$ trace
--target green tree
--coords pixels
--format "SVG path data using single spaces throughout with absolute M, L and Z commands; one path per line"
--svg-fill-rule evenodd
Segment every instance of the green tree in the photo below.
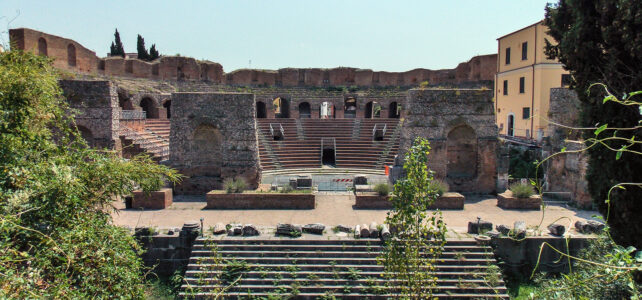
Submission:
M 557 43 L 547 42 L 546 51 L 549 58 L 557 58 L 570 72 L 574 79 L 574 87 L 582 103 L 582 126 L 600 128 L 607 123 L 609 128 L 632 128 L 628 130 L 602 130 L 598 132 L 586 131 L 584 138 L 602 138 L 616 134 L 622 140 L 605 140 L 603 146 L 589 148 L 589 167 L 587 171 L 588 189 L 599 209 L 605 216 L 609 208 L 606 200 L 611 187 L 620 182 L 642 182 L 642 156 L 626 152 L 613 152 L 608 148 L 619 149 L 627 144 L 625 140 L 632 138 L 642 140 L 641 117 L 637 106 L 623 105 L 610 101 L 602 104 L 606 91 L 594 89 L 589 91 L 591 84 L 598 82 L 606 84 L 614 95 L 622 96 L 629 91 L 639 90 L 642 84 L 642 2 L 636 0 L 622 0 L 618 1 L 606 0 L 587 1 L 579 0 L 561 0 L 556 4 L 549 4 L 546 9 L 546 23 L 550 29 L 549 33 Z M 617 243 L 642 248 L 642 240 L 638 237 L 642 229 L 642 201 L 642 189 L 630 188 L 625 190 L 619 190 L 611 196 L 609 226 Z M 614 160 L 615 155 L 622 159 Z
M 115 40 L 112 43 L 110 47 L 110 55 L 113 56 L 120 56 L 125 57 L 125 53 L 123 45 L 121 41 L 119 33 L 117 29 L 116 28 L 114 35 Z
M 149 61 L 152 61 L 160 57 L 160 55 L 156 48 L 155 44 L 152 44 L 149 51 Z
M 149 54 L 146 48 L 145 47 L 145 42 L 142 36 L 139 34 L 137 37 L 137 47 L 138 59 L 145 60 L 149 60 Z
M 416 299 L 427 299 L 432 297 L 432 289 L 436 286 L 436 277 L 432 274 L 435 269 L 434 265 L 439 257 L 445 244 L 446 227 L 442 217 L 441 211 L 437 210 L 429 214 L 427 209 L 439 196 L 436 189 L 432 189 L 433 172 L 427 168 L 430 148 L 428 141 L 422 138 L 417 138 L 406 154 L 404 167 L 406 178 L 398 180 L 394 187 L 393 195 L 390 200 L 393 207 L 388 214 L 385 222 L 390 226 L 392 237 L 386 244 L 382 255 L 378 261 L 384 266 L 385 275 L 393 290 L 404 297 Z
M 125 298 L 142 298 L 144 293 L 143 268 L 139 255 L 141 248 L 128 231 L 111 224 L 112 203 L 118 196 L 129 195 L 136 187 L 148 191 L 158 189 L 164 180 L 178 181 L 176 172 L 164 166 L 156 164 L 147 156 L 138 156 L 130 160 L 121 159 L 114 151 L 90 149 L 74 125 L 74 119 L 58 85 L 56 72 L 47 58 L 20 51 L 13 50 L 0 54 L 0 273 L 0 298 L 21 299 L 30 298 L 75 299 L 120 297 Z

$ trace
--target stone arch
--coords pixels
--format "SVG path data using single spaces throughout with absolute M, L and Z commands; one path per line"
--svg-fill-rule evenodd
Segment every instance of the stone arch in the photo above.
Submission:
M 267 111 L 265 102 L 261 101 L 257 101 L 256 104 L 256 117 L 259 118 L 266 118 L 267 116 Z
M 171 100 L 169 99 L 167 99 L 163 101 L 162 105 L 166 112 L 166 118 L 169 119 L 171 118 Z
M 223 137 L 218 127 L 203 123 L 196 127 L 193 133 L 192 140 L 192 149 L 194 153 L 194 156 L 199 162 L 220 167 L 222 162 L 222 151 Z
M 81 125 L 76 125 L 77 129 L 79 132 L 81 136 L 86 142 L 88 146 L 93 147 L 94 145 L 94 137 L 92 131 L 86 127 Z
M 311 107 L 309 103 L 307 102 L 300 102 L 298 106 L 299 114 L 299 118 L 311 118 Z
M 399 118 L 401 113 L 401 106 L 395 101 L 394 101 L 390 103 L 389 106 L 388 118 Z
M 344 118 L 356 118 L 357 106 L 357 101 L 355 97 L 347 97 L 344 101 Z
M 74 45 L 72 44 L 68 44 L 67 49 L 67 61 L 69 66 L 76 66 L 76 49 Z
M 119 107 L 123 110 L 134 110 L 133 104 L 131 98 L 125 90 L 120 89 L 119 88 L 117 93 L 118 95 Z
M 372 101 L 371 101 L 366 104 L 364 114 L 364 118 L 380 118 L 381 116 L 381 106 L 378 102 Z
M 151 119 L 155 119 L 159 117 L 158 115 L 158 111 L 157 106 L 153 98 L 149 97 L 143 97 L 141 100 L 139 105 L 142 109 L 142 110 L 146 112 L 146 118 Z
M 42 37 L 41 36 L 38 40 L 38 54 L 42 56 L 48 56 L 47 41 Z
M 281 97 L 277 97 L 273 100 L 273 104 L 274 114 L 275 118 L 289 118 L 289 101 L 286 99 Z
M 446 177 L 453 179 L 467 179 L 474 178 L 477 174 L 478 157 L 477 156 L 477 135 L 473 128 L 464 124 L 455 127 L 448 132 L 446 145 L 447 157 L 447 168 Z

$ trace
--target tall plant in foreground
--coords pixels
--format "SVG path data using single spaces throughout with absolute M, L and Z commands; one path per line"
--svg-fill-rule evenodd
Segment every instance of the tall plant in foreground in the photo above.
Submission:
M 56 72 L 47 58 L 16 50 L 0 53 L 0 298 L 19 299 L 34 298 L 59 299 L 144 298 L 144 270 L 139 254 L 141 249 L 129 232 L 111 224 L 112 203 L 116 197 L 130 194 L 135 187 L 147 191 L 158 189 L 164 180 L 176 181 L 180 178 L 175 171 L 154 163 L 148 156 L 138 156 L 130 160 L 121 159 L 115 152 L 90 149 L 74 125 L 74 119 L 58 85 Z
M 436 278 L 433 273 L 435 269 L 434 265 L 441 253 L 445 244 L 446 227 L 443 221 L 441 211 L 437 210 L 429 213 L 428 208 L 436 199 L 439 195 L 435 189 L 431 189 L 434 173 L 427 168 L 430 147 L 428 141 L 422 138 L 417 138 L 406 154 L 404 168 L 407 177 L 396 182 L 391 200 L 393 208 L 388 214 L 385 222 L 390 226 L 392 237 L 386 244 L 378 262 L 384 266 L 385 275 L 391 290 L 404 297 L 419 299 L 424 299 L 432 297 L 432 291 L 436 285 Z

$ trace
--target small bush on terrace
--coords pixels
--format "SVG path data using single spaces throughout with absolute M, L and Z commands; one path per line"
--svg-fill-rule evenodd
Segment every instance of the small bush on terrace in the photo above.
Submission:
M 440 196 L 442 196 L 449 191 L 449 187 L 448 184 L 443 181 L 435 179 L 430 182 L 428 186 L 430 190 L 434 190 Z
M 226 192 L 227 193 L 241 193 L 245 190 L 247 189 L 247 183 L 243 178 L 231 179 L 233 178 L 229 178 L 224 181 L 223 185 Z
M 381 196 L 386 196 L 390 193 L 391 189 L 390 185 L 386 183 L 380 183 L 376 185 L 375 184 L 374 191 L 376 192 Z
M 530 184 L 522 183 L 515 183 L 511 185 L 510 184 L 509 190 L 512 192 L 514 197 L 521 198 L 527 198 L 531 196 L 535 193 L 533 188 Z

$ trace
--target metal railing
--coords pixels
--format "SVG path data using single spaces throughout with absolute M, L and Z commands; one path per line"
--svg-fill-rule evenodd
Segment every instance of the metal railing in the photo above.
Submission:
M 146 119 L 146 112 L 144 111 L 130 110 L 121 110 L 120 113 L 120 119 L 125 120 L 133 120 Z
M 282 139 L 283 138 L 285 137 L 284 132 L 284 130 L 281 124 L 282 123 L 278 123 L 278 129 L 276 130 L 279 130 L 281 134 Z M 270 123 L 270 132 L 272 137 L 274 137 L 275 136 L 274 131 L 275 133 L 275 128 L 273 127 L 273 123 Z
M 376 131 L 377 133 L 377 127 L 379 126 L 380 128 L 382 124 L 375 124 L 373 128 L 372 133 L 373 139 L 375 136 Z M 384 137 L 386 133 L 387 129 L 387 124 L 383 124 L 383 128 L 379 130 L 382 130 L 382 137 Z

